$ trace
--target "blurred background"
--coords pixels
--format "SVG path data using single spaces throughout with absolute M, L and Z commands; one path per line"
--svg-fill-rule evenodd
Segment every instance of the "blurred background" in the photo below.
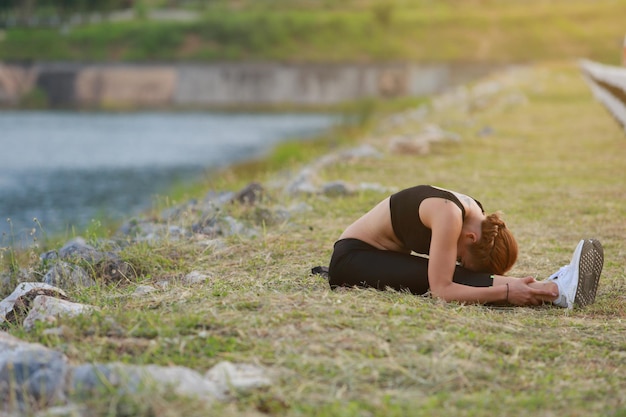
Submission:
M 626 0 L 262 0 L 0 0 L 0 228 L 5 242 L 43 232 L 74 234 L 96 221 L 114 221 L 150 208 L 156 196 L 169 194 L 178 185 L 201 181 L 208 171 L 259 156 L 283 140 L 305 140 L 322 134 L 340 123 L 365 120 L 378 112 L 411 106 L 428 96 L 508 66 L 585 58 L 608 64 L 621 65 L 626 15 Z

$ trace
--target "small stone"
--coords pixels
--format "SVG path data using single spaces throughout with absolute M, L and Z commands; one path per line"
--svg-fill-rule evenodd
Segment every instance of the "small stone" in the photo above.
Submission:
M 340 153 L 341 160 L 357 159 L 366 158 L 381 158 L 382 154 L 373 146 L 368 144 L 364 144 L 357 147 L 346 150 Z
M 72 329 L 67 326 L 63 325 L 61 325 L 61 326 L 53 328 L 44 329 L 42 332 L 43 335 L 62 337 L 66 337 L 71 336 L 73 332 Z
M 140 297 L 151 293 L 156 291 L 158 290 L 154 287 L 149 285 L 138 285 L 132 294 L 132 296 L 136 297 Z
M 402 136 L 398 136 L 392 138 L 389 142 L 389 152 L 393 154 L 402 155 L 425 155 L 430 153 L 430 145 L 429 141 L 425 140 L 416 140 L 413 138 Z
M 334 181 L 326 183 L 322 187 L 322 194 L 331 197 L 342 196 L 346 196 L 351 194 L 352 192 L 351 188 L 348 184 L 343 181 Z
M 256 182 L 252 182 L 243 189 L 234 195 L 233 200 L 238 202 L 242 204 L 254 205 L 258 202 L 262 201 L 264 193 L 264 189 L 260 183 Z
M 363 191 L 372 191 L 380 193 L 388 193 L 390 190 L 386 187 L 380 184 L 376 183 L 367 183 L 363 182 L 358 185 L 358 190 Z
M 208 280 L 208 279 L 212 277 L 208 274 L 203 273 L 199 271 L 192 271 L 183 277 L 182 282 L 187 285 L 192 285 L 202 283 Z
M 212 250 L 214 252 L 218 252 L 227 249 L 228 246 L 224 240 L 220 238 L 208 239 L 202 238 L 205 236 L 199 233 L 196 237 L 196 243 L 207 248 Z

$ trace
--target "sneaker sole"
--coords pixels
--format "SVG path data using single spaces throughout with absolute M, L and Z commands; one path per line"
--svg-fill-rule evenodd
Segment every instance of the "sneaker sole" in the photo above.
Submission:
M 583 244 L 582 250 L 580 255 L 578 284 L 574 300 L 574 305 L 578 307 L 583 307 L 593 303 L 595 299 L 598 285 L 603 266 L 604 257 L 603 248 L 600 242 L 595 239 L 586 239 Z

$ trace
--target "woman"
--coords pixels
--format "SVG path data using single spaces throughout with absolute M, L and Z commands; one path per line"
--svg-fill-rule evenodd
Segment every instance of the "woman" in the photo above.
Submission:
M 602 245 L 597 240 L 580 240 L 571 262 L 545 281 L 536 281 L 533 277 L 519 278 L 507 277 L 503 275 L 512 268 L 517 258 L 518 250 L 516 241 L 498 213 L 486 216 L 481 203 L 464 194 L 428 185 L 419 185 L 401 191 L 385 199 L 347 228 L 335 244 L 329 268 L 329 282 L 332 288 L 339 286 L 362 286 L 383 289 L 388 287 L 398 290 L 408 290 L 415 294 L 424 294 L 429 291 L 434 296 L 444 300 L 471 303 L 507 303 L 515 305 L 538 305 L 547 302 L 570 308 L 575 304 L 586 305 L 594 301 L 603 261 Z

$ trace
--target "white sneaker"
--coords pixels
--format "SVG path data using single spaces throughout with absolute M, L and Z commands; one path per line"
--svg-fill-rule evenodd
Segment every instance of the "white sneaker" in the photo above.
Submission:
M 552 303 L 558 306 L 571 309 L 575 306 L 583 307 L 594 302 L 598 284 L 603 265 L 603 248 L 599 241 L 594 239 L 586 239 L 580 241 L 577 246 L 572 257 L 570 264 L 564 266 L 548 278 L 548 281 L 552 281 L 556 283 L 559 291 L 559 297 Z

